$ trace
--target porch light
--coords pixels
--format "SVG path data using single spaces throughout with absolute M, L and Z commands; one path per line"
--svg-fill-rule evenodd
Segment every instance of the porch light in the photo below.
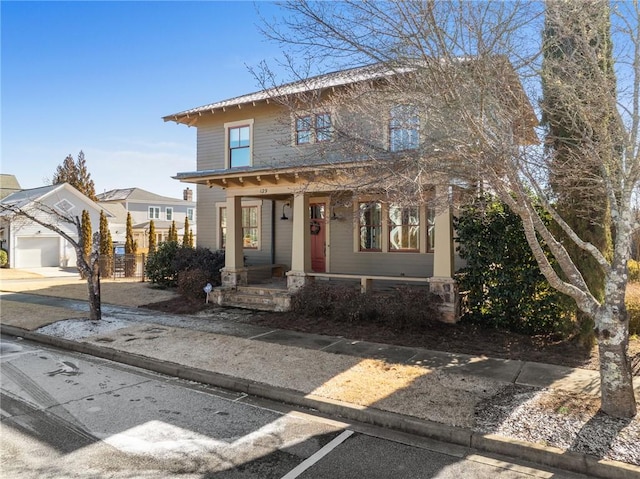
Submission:
M 282 215 L 280 219 L 283 220 L 288 220 L 288 218 L 285 213 L 285 207 L 291 206 L 290 205 L 290 203 L 284 203 L 282 209 Z

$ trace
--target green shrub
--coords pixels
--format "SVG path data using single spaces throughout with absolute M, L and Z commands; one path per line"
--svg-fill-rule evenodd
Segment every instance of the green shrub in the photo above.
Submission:
M 160 244 L 154 253 L 149 254 L 145 269 L 146 275 L 151 282 L 166 287 L 177 287 L 179 273 L 192 270 L 200 270 L 205 273 L 205 280 L 201 288 L 208 282 L 214 286 L 221 285 L 220 270 L 224 266 L 225 260 L 224 252 L 213 252 L 206 248 L 194 248 L 180 246 L 177 242 L 169 241 Z
M 306 316 L 336 322 L 361 323 L 374 323 L 399 331 L 425 327 L 438 319 L 437 305 L 439 298 L 433 295 L 425 288 L 401 287 L 385 293 L 361 293 L 358 287 L 345 284 L 317 281 L 298 290 L 292 297 L 292 312 Z
M 462 319 L 526 334 L 555 333 L 565 335 L 571 330 L 575 309 L 573 301 L 552 288 L 542 274 L 526 240 L 520 218 L 509 210 L 507 206 L 487 194 L 462 207 L 461 215 L 456 220 L 456 227 L 459 237 L 459 253 L 467 265 L 456 274 L 460 289 L 466 296 L 466 306 Z
M 628 282 L 640 282 L 640 262 L 632 259 L 628 260 Z
M 177 278 L 177 272 L 173 267 L 173 263 L 179 248 L 178 243 L 169 241 L 160 244 L 155 253 L 148 256 L 145 267 L 145 271 L 146 275 L 152 283 L 165 287 L 176 286 Z
M 207 248 L 200 247 L 194 248 L 186 246 L 179 248 L 172 262 L 172 267 L 178 272 L 199 269 L 206 273 L 206 279 L 205 284 L 208 282 L 215 286 L 219 286 L 221 282 L 220 270 L 225 266 L 225 256 L 224 251 L 212 251 Z
M 4 267 L 7 265 L 8 261 L 8 255 L 6 250 L 2 249 L 0 249 L 0 267 Z

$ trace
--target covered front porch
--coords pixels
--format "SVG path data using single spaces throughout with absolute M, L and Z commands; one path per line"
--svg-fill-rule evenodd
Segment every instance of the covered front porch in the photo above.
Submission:
M 292 294 L 314 281 L 349 281 L 359 284 L 363 293 L 381 284 L 400 284 L 423 285 L 442 298 L 441 312 L 443 321 L 456 322 L 459 316 L 458 291 L 453 277 L 454 267 L 454 249 L 451 206 L 439 207 L 433 218 L 432 249 L 427 252 L 397 253 L 395 257 L 388 255 L 377 262 L 372 254 L 359 252 L 356 244 L 359 226 L 353 208 L 343 206 L 338 216 L 330 201 L 335 191 L 325 184 L 313 178 L 319 174 L 316 170 L 292 169 L 247 169 L 243 171 L 231 170 L 200 172 L 182 180 L 223 189 L 226 201 L 220 206 L 225 210 L 224 238 L 225 266 L 221 271 L 222 286 L 211 293 L 214 301 L 221 305 L 273 311 L 288 311 Z M 265 201 L 271 204 L 272 230 L 288 222 L 286 229 L 280 228 L 287 237 L 276 239 L 274 234 L 261 240 L 261 247 L 272 247 L 271 261 L 246 261 L 247 238 L 243 231 L 243 204 Z M 385 264 L 407 262 L 407 273 L 398 268 L 385 268 Z M 420 268 L 410 264 L 420 257 L 429 267 Z M 363 257 L 373 265 L 366 268 L 357 268 Z M 352 264 L 344 260 L 345 251 L 355 259 Z

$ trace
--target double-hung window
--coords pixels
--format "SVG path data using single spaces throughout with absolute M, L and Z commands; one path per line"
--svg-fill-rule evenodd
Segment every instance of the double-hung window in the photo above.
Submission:
M 259 210 L 258 206 L 242 206 L 242 237 L 243 247 L 246 249 L 257 249 L 259 244 Z M 220 249 L 226 249 L 227 218 L 227 207 L 222 207 L 219 209 L 220 213 L 220 236 Z
M 249 166 L 251 165 L 250 125 L 244 125 L 242 126 L 232 127 L 228 128 L 229 163 L 230 168 Z
M 409 105 L 397 105 L 391 109 L 390 115 L 389 132 L 389 146 L 391 151 L 395 152 L 414 149 L 417 149 L 419 145 L 420 120 L 418 107 Z
M 382 204 L 379 202 L 362 202 L 358 204 L 359 210 L 359 251 L 382 251 Z
M 297 145 L 310 144 L 310 143 L 327 141 L 331 139 L 331 117 L 330 113 L 318 113 L 297 117 L 295 120 L 295 141 Z
M 189 221 L 194 221 L 194 209 L 192 208 L 187 208 L 187 212 L 186 215 Z
M 173 208 L 169 207 L 165 208 L 165 219 L 168 221 L 172 221 L 173 219 Z
M 388 209 L 389 233 L 389 252 L 399 252 L 403 251 L 418 252 L 420 249 L 420 216 L 418 207 L 403 207 L 390 205 Z
M 148 219 L 160 219 L 160 207 L 149 206 L 148 211 Z

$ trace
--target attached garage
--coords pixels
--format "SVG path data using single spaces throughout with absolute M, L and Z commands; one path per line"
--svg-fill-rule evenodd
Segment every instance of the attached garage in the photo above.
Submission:
M 15 256 L 14 268 L 24 268 L 55 267 L 60 266 L 60 237 L 16 237 L 16 244 L 14 252 Z

